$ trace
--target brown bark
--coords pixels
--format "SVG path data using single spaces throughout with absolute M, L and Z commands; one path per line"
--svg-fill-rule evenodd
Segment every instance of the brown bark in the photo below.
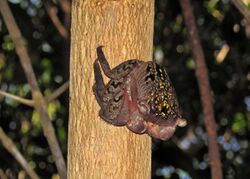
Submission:
M 217 141 L 217 129 L 212 103 L 211 89 L 209 81 L 208 72 L 203 51 L 201 45 L 200 40 L 198 35 L 198 31 L 195 23 L 195 19 L 193 14 L 191 5 L 190 0 L 180 0 L 181 5 L 187 29 L 188 36 L 191 43 L 193 55 L 196 63 L 196 74 L 200 91 L 202 105 L 203 109 L 205 126 L 208 134 L 208 150 L 210 161 L 211 169 L 211 173 L 212 179 L 220 179 L 223 177 L 220 156 L 219 149 Z
M 137 135 L 129 131 L 124 127 L 115 127 L 104 122 L 98 116 L 99 107 L 94 98 L 92 87 L 94 80 L 93 67 L 93 63 L 96 58 L 96 48 L 100 45 L 104 45 L 103 49 L 112 68 L 125 60 L 134 58 L 148 60 L 152 59 L 154 6 L 154 1 L 140 0 L 112 1 L 74 0 L 72 3 L 72 27 L 70 77 L 70 115 L 69 128 L 68 151 L 68 178 L 80 179 L 83 178 L 117 178 L 121 179 L 140 178 L 146 179 L 150 178 L 151 168 L 151 138 L 146 135 Z

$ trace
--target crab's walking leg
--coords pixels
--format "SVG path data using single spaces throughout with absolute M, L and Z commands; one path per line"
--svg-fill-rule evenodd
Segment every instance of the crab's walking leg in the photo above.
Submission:
M 99 46 L 98 48 L 97 46 L 97 53 L 98 59 L 102 68 L 103 71 L 106 76 L 112 79 L 113 79 L 114 75 L 112 74 L 111 69 L 103 52 L 102 49 L 103 46 Z
M 94 63 L 94 69 L 95 83 L 93 87 L 93 91 L 97 101 L 100 106 L 103 107 L 104 105 L 104 104 L 101 93 L 102 92 L 105 90 L 105 86 L 101 72 L 100 67 L 98 63 L 98 62 L 97 58 Z
M 99 62 L 104 73 L 108 78 L 113 79 L 119 79 L 129 74 L 135 67 L 139 65 L 140 62 L 138 60 L 134 59 L 129 60 L 124 62 L 112 69 L 111 69 L 103 52 L 102 49 L 103 46 L 99 46 L 98 48 L 97 46 L 97 54 Z

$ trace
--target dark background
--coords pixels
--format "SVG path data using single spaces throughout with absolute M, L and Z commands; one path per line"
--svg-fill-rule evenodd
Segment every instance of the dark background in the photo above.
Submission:
M 244 179 L 250 177 L 250 152 L 249 148 L 250 110 L 250 67 L 250 34 L 244 18 L 231 2 L 227 0 L 212 0 L 208 1 L 194 0 L 192 2 L 199 32 L 209 72 L 215 116 L 218 127 L 218 140 L 223 167 L 224 178 L 231 179 L 237 178 Z M 157 0 L 155 10 L 154 55 L 155 60 L 166 65 L 170 77 L 175 87 L 183 115 L 188 121 L 188 127 L 178 129 L 175 136 L 167 142 L 153 140 L 153 166 L 152 175 L 154 179 L 169 178 L 180 178 L 184 179 L 195 178 L 210 178 L 210 172 L 207 141 L 207 134 L 205 130 L 201 104 L 195 71 L 195 64 L 183 19 L 180 6 L 178 1 Z M 10 7 L 26 42 L 32 59 L 32 63 L 42 91 L 44 95 L 48 96 L 68 79 L 68 41 L 61 37 L 49 17 L 41 0 L 10 0 Z M 43 135 L 38 113 L 34 110 L 11 99 L 0 97 L 0 125 L 13 141 L 41 178 L 49 178 L 56 177 L 57 172 L 46 140 Z M 14 45 L 0 16 L 0 89 L 19 96 L 30 99 L 31 92 L 15 51 Z M 65 157 L 67 152 L 68 98 L 68 91 L 56 100 L 48 104 L 48 110 Z M 21 169 L 20 165 L 14 159 L 0 144 L 0 168 L 16 176 Z M 56 0 L 52 4 L 57 8 L 59 17 L 63 23 L 69 23 Z M 218 61 L 218 55 L 221 49 L 229 49 L 225 57 Z

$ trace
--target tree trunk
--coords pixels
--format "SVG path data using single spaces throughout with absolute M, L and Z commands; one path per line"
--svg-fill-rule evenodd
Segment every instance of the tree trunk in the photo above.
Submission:
M 104 46 L 103 50 L 112 68 L 127 59 L 133 59 L 152 60 L 153 35 L 154 1 L 144 0 L 109 1 L 87 0 L 73 0 L 72 5 L 71 57 L 70 66 L 70 111 L 69 128 L 68 151 L 68 178 L 71 179 L 94 179 L 105 178 L 130 179 L 134 178 L 143 179 L 149 179 L 151 175 L 151 138 L 146 135 L 137 135 L 131 132 L 125 127 L 116 127 L 108 124 L 101 120 L 98 115 L 99 107 L 94 97 L 92 90 L 92 86 L 94 82 L 93 63 L 96 58 L 96 48 L 100 45 Z

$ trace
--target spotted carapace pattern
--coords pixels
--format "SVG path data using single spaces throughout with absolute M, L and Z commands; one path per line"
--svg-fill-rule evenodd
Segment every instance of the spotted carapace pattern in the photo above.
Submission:
M 102 50 L 102 46 L 97 48 L 97 58 L 94 63 L 94 67 L 95 83 L 93 87 L 94 94 L 100 107 L 99 116 L 105 121 L 116 126 L 127 126 L 127 128 L 135 133 L 140 134 L 146 133 L 152 137 L 157 139 L 166 140 L 170 138 L 174 133 L 177 126 L 182 127 L 186 126 L 186 120 L 181 117 L 175 91 L 167 73 L 165 67 L 159 65 L 151 61 L 146 62 L 138 60 L 129 60 L 122 63 L 115 68 L 111 69 L 106 59 Z M 110 80 L 106 85 L 102 77 L 101 68 L 105 74 Z

